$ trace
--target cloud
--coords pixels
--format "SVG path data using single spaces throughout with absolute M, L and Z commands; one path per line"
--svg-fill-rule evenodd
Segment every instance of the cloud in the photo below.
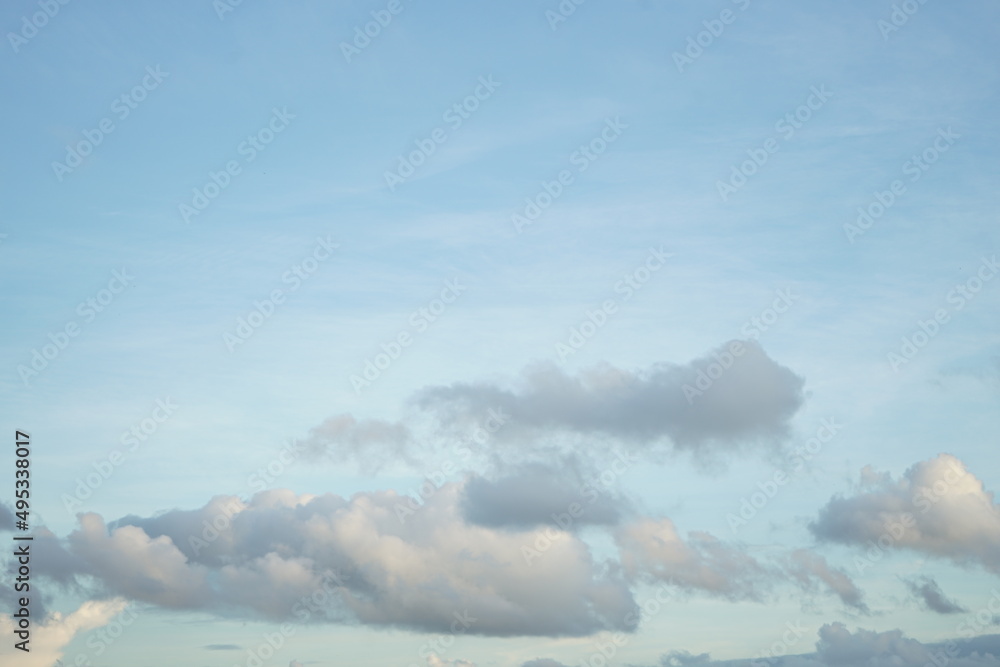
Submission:
M 847 605 L 865 613 L 870 611 L 863 599 L 863 594 L 847 573 L 840 569 L 833 568 L 829 565 L 824 557 L 804 549 L 797 549 L 790 554 L 788 569 L 789 573 L 805 589 L 809 589 L 814 581 L 821 582 Z
M 174 609 L 200 609 L 253 618 L 354 623 L 445 633 L 455 631 L 494 636 L 528 635 L 583 636 L 602 630 L 633 630 L 636 606 L 629 588 L 612 563 L 595 562 L 586 544 L 570 533 L 552 529 L 498 530 L 468 523 L 462 515 L 460 484 L 447 484 L 426 500 L 424 508 L 401 521 L 399 511 L 407 499 L 390 492 L 358 493 L 348 500 L 332 494 L 298 496 L 284 489 L 258 493 L 247 503 L 228 497 L 217 497 L 200 510 L 168 512 L 151 518 L 127 517 L 109 526 L 96 514 L 80 514 L 80 527 L 66 539 L 66 549 L 83 564 L 78 573 L 96 577 L 104 591 Z M 529 563 L 523 550 L 536 549 L 540 555 Z
M 435 654 L 430 654 L 427 658 L 427 667 L 477 667 L 475 663 L 460 659 L 452 660 L 445 660 L 439 657 Z
M 623 570 L 629 580 L 649 583 L 666 582 L 688 591 L 700 591 L 733 601 L 744 600 L 762 602 L 781 585 L 788 581 L 802 591 L 814 591 L 820 583 L 847 605 L 863 613 L 869 613 L 862 592 L 844 571 L 833 567 L 821 556 L 802 548 L 767 561 L 761 561 L 748 554 L 744 545 L 725 542 L 706 532 L 693 531 L 684 540 L 670 519 L 641 517 L 626 522 L 614 532 Z
M 946 665 L 950 667 L 1000 667 L 1000 634 L 970 640 L 956 639 L 927 645 L 906 636 L 898 629 L 879 632 L 859 628 L 852 632 L 842 623 L 830 623 L 819 628 L 816 649 L 813 653 L 806 654 L 718 661 L 711 660 L 707 654 L 694 656 L 684 651 L 675 651 L 662 656 L 658 667 L 686 667 L 693 664 L 702 667 L 854 667 L 860 665 L 867 667 L 926 667 L 930 665 Z
M 692 665 L 706 665 L 711 662 L 709 653 L 705 653 L 694 655 L 687 651 L 673 651 L 661 658 L 661 664 L 665 667 L 686 667 Z
M 995 573 L 1000 573 L 1000 509 L 982 483 L 955 456 L 941 454 L 935 458 L 918 463 L 906 471 L 900 479 L 894 481 L 889 474 L 866 468 L 862 470 L 858 493 L 850 497 L 835 496 L 822 508 L 809 529 L 821 540 L 869 547 L 910 549 L 950 560 L 961 565 L 977 564 Z
M 776 449 L 789 433 L 789 422 L 804 402 L 804 380 L 769 357 L 755 341 L 731 341 L 708 355 L 685 364 L 659 363 L 633 373 L 604 363 L 571 376 L 552 363 L 535 364 L 508 381 L 465 383 L 427 387 L 410 397 L 405 420 L 359 419 L 347 413 L 332 416 L 293 444 L 306 460 L 326 459 L 356 463 L 364 474 L 375 474 L 388 465 L 401 463 L 422 470 L 431 456 L 445 452 L 449 446 L 467 464 L 476 449 L 488 471 L 501 472 L 531 463 L 559 467 L 567 457 L 578 454 L 582 441 L 588 443 L 588 457 L 612 458 L 623 445 L 631 449 L 644 448 L 647 455 L 658 458 L 673 450 L 690 452 L 700 464 L 716 463 L 723 454 L 754 448 Z M 730 353 L 735 344 L 742 354 Z
M 552 523 L 561 517 L 562 525 L 572 530 L 584 525 L 616 525 L 627 510 L 627 502 L 618 497 L 608 494 L 602 484 L 582 481 L 580 472 L 567 462 L 566 466 L 559 468 L 541 464 L 525 464 L 513 472 L 492 480 L 478 476 L 470 477 L 463 488 L 461 503 L 465 520 L 482 526 L 528 528 Z
M 567 667 L 569 666 L 551 659 L 538 658 L 524 663 L 523 662 L 522 667 Z
M 307 459 L 315 460 L 324 456 L 338 462 L 349 461 L 361 462 L 365 473 L 376 473 L 389 462 L 404 461 L 412 466 L 418 463 L 412 450 L 413 438 L 409 428 L 402 423 L 373 419 L 358 420 L 349 414 L 341 414 L 330 418 L 311 430 L 306 438 L 296 444 L 304 449 L 303 454 Z
M 705 532 L 692 532 L 686 542 L 679 535 L 672 521 L 668 519 L 639 518 L 624 525 L 616 531 L 615 537 L 624 571 L 629 578 L 649 582 L 666 581 L 688 590 L 696 589 L 733 600 L 762 600 L 764 592 L 773 585 L 776 573 L 736 547 L 725 543 Z
M 922 601 L 926 608 L 940 614 L 950 614 L 961 613 L 969 611 L 957 603 L 947 598 L 935 580 L 929 576 L 903 580 L 912 594 Z
M 605 364 L 571 376 L 552 364 L 541 364 L 526 370 L 518 384 L 511 389 L 489 382 L 426 388 L 415 397 L 416 406 L 435 412 L 443 422 L 469 421 L 491 409 L 500 409 L 511 416 L 511 425 L 497 435 L 503 439 L 561 432 L 590 435 L 600 434 L 638 443 L 651 443 L 667 438 L 679 449 L 694 451 L 708 448 L 731 449 L 748 440 L 770 440 L 786 436 L 788 421 L 803 403 L 803 379 L 771 360 L 756 342 L 743 342 L 744 354 L 730 358 L 730 367 L 719 374 L 714 367 L 722 368 L 715 355 L 729 355 L 724 347 L 684 365 L 661 363 L 643 371 L 630 372 Z M 689 403 L 684 386 L 698 387 L 702 375 L 711 385 Z
M 127 602 L 121 598 L 108 600 L 87 601 L 70 614 L 64 615 L 55 611 L 43 620 L 33 620 L 29 645 L 30 651 L 26 653 L 14 648 L 14 644 L 22 639 L 15 637 L 15 627 L 12 617 L 8 615 L 0 616 L 0 662 L 4 662 L 6 656 L 15 655 L 14 663 L 21 667 L 52 667 L 64 654 L 64 648 L 77 634 L 103 626 L 110 622 L 113 617 L 125 609 Z
M 816 658 L 822 663 L 830 665 L 881 664 L 922 665 L 928 658 L 927 652 L 921 643 L 913 639 L 905 638 L 900 630 L 878 632 L 859 629 L 853 634 L 843 624 L 835 623 L 822 626 L 819 631 L 820 640 L 817 644 Z
M 13 511 L 4 503 L 0 502 L 0 531 L 13 531 L 15 526 L 14 521 L 15 517 Z

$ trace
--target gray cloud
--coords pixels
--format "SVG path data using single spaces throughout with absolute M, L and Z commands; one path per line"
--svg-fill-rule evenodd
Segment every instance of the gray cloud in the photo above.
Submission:
M 693 664 L 702 667 L 858 667 L 924 667 L 938 665 L 950 667 L 1000 667 L 1000 634 L 970 639 L 955 639 L 940 643 L 926 644 L 905 636 L 899 629 L 881 632 L 858 629 L 852 632 L 840 622 L 821 626 L 815 652 L 806 654 L 718 661 L 711 660 L 707 654 L 695 656 L 685 651 L 674 651 L 662 656 L 658 667 L 686 667 Z
M 790 575 L 805 589 L 810 589 L 813 581 L 819 581 L 835 594 L 847 605 L 861 612 L 866 613 L 870 611 L 863 599 L 863 594 L 847 573 L 840 569 L 832 568 L 823 556 L 804 549 L 800 549 L 790 553 L 788 569 Z
M 912 579 L 903 579 L 905 583 L 913 595 L 920 599 L 926 608 L 940 614 L 951 614 L 967 612 L 967 609 L 947 597 L 933 578 L 929 577 L 920 577 Z
M 771 360 L 757 343 L 743 341 L 744 354 L 731 358 L 731 366 L 724 371 L 715 357 L 728 354 L 723 346 L 712 354 L 683 365 L 660 363 L 644 371 L 630 372 L 604 364 L 572 377 L 550 363 L 528 369 L 514 388 L 486 382 L 426 388 L 414 399 L 419 408 L 434 411 L 444 423 L 470 420 L 492 408 L 500 408 L 511 416 L 511 425 L 498 435 L 505 439 L 560 432 L 591 435 L 601 434 L 639 443 L 649 443 L 668 438 L 679 449 L 694 451 L 705 449 L 734 449 L 744 442 L 759 440 L 769 441 L 787 436 L 788 422 L 803 403 L 803 379 Z M 704 387 L 707 380 L 711 385 L 689 403 L 684 387 Z
M 858 492 L 852 497 L 836 496 L 826 504 L 809 528 L 821 540 L 869 547 L 872 542 L 882 549 L 905 548 L 948 559 L 960 565 L 978 565 L 1000 574 L 1000 509 L 979 479 L 967 470 L 960 460 L 948 454 L 942 454 L 937 457 L 914 465 L 897 480 L 868 468 L 863 469 Z
M 562 525 L 572 530 L 584 525 L 613 525 L 618 523 L 628 506 L 623 499 L 609 494 L 599 482 L 583 481 L 579 473 L 569 465 L 559 468 L 538 464 L 527 464 L 495 480 L 474 476 L 465 484 L 462 496 L 462 507 L 465 518 L 470 522 L 489 527 L 516 527 L 525 528 L 545 524 Z
M 15 517 L 12 510 L 4 503 L 0 502 L 0 531 L 13 531 L 15 526 L 14 521 Z

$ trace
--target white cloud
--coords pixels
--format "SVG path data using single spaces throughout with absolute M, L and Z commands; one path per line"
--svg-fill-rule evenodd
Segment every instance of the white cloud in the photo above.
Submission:
M 111 592 L 171 608 L 235 610 L 244 615 L 278 619 L 302 617 L 304 607 L 295 605 L 323 589 L 324 573 L 337 572 L 342 584 L 327 585 L 334 606 L 312 607 L 305 620 L 356 621 L 375 626 L 396 626 L 431 632 L 451 632 L 461 618 L 457 631 L 487 635 L 586 635 L 602 629 L 628 629 L 625 619 L 636 607 L 628 587 L 611 566 L 594 561 L 587 546 L 571 533 L 551 529 L 499 530 L 467 523 L 461 514 L 459 485 L 449 484 L 428 499 L 425 506 L 402 522 L 398 510 L 406 500 L 392 492 L 360 493 L 348 500 L 332 495 L 298 496 L 284 489 L 258 493 L 247 506 L 231 498 L 231 529 L 219 531 L 223 537 L 208 542 L 205 526 L 218 521 L 226 500 L 219 497 L 197 512 L 171 512 L 149 519 L 129 517 L 107 528 L 98 514 L 80 515 L 81 527 L 67 538 L 69 549 L 87 565 L 81 574 L 92 574 Z M 527 562 L 523 549 L 534 549 L 540 556 Z
M 962 565 L 977 564 L 995 573 L 1000 573 L 1000 507 L 994 501 L 994 497 L 960 460 L 950 454 L 941 454 L 935 458 L 915 464 L 896 481 L 887 473 L 879 473 L 868 467 L 862 470 L 858 493 L 848 497 L 834 497 L 820 510 L 818 519 L 809 526 L 817 537 L 824 540 L 882 549 L 905 548 L 948 559 Z
M 54 611 L 42 622 L 32 621 L 29 652 L 23 652 L 14 648 L 14 644 L 22 640 L 14 635 L 16 628 L 12 617 L 7 615 L 0 617 L 0 658 L 11 659 L 19 667 L 52 667 L 63 655 L 63 649 L 77 634 L 103 626 L 126 607 L 127 601 L 120 598 L 108 600 L 87 601 L 74 611 L 66 615 Z

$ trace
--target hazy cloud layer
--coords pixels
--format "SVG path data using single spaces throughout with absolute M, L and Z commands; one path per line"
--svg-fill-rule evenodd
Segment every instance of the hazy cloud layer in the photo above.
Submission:
M 656 667 L 920 667 L 943 665 L 949 667 L 1000 667 L 1000 634 L 970 639 L 955 639 L 940 643 L 926 644 L 905 636 L 899 629 L 882 632 L 857 629 L 853 632 L 841 623 L 831 623 L 820 627 L 814 653 L 794 655 L 761 655 L 739 659 L 716 661 L 706 654 L 695 655 L 685 650 L 675 650 L 663 655 Z M 576 664 L 564 665 L 555 661 L 537 660 L 522 665 L 529 667 L 584 667 Z
M 376 472 L 386 465 L 401 462 L 413 465 L 417 464 L 413 447 L 413 439 L 409 428 L 401 423 L 374 419 L 357 420 L 349 414 L 341 414 L 330 418 L 310 430 L 308 436 L 295 444 L 306 458 L 313 460 L 324 457 L 340 462 L 345 461 L 358 461 L 365 472 Z
M 881 548 L 906 548 L 951 560 L 960 565 L 976 564 L 1000 574 L 1000 509 L 981 481 L 968 471 L 960 460 L 949 454 L 941 454 L 935 458 L 915 464 L 896 481 L 887 473 L 878 473 L 868 467 L 862 470 L 859 488 L 853 496 L 836 496 L 826 504 L 810 527 L 813 533 L 822 540 L 869 547 L 871 541 Z

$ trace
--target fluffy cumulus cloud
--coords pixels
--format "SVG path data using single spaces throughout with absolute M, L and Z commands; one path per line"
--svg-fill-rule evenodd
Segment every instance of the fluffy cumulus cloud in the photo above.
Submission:
M 108 600 L 94 600 L 86 602 L 73 612 L 64 615 L 58 612 L 53 612 L 40 621 L 35 617 L 32 622 L 29 652 L 24 652 L 14 648 L 16 642 L 22 640 L 14 635 L 16 628 L 11 616 L 0 616 L 0 663 L 17 665 L 21 667 L 51 667 L 64 655 L 64 648 L 77 634 L 104 626 L 125 609 L 127 602 L 121 598 Z
M 176 609 L 202 609 L 254 617 L 315 622 L 359 622 L 370 625 L 403 627 L 426 632 L 462 632 L 485 635 L 586 635 L 603 629 L 632 630 L 625 620 L 636 609 L 630 590 L 611 563 L 596 563 L 586 545 L 569 532 L 551 529 L 497 530 L 467 522 L 462 515 L 460 486 L 452 484 L 440 488 L 418 511 L 400 514 L 404 499 L 392 492 L 360 493 L 347 500 L 334 495 L 298 496 L 287 490 L 262 491 L 245 504 L 235 498 L 218 497 L 201 510 L 168 512 L 152 518 L 128 517 L 109 526 L 96 514 L 80 514 L 80 527 L 65 540 L 66 562 L 74 564 L 76 574 L 89 575 L 101 583 L 105 592 Z M 529 546 L 538 556 L 528 561 L 523 552 Z
M 614 499 L 598 503 L 586 522 L 552 520 L 516 502 L 506 507 L 503 500 L 534 486 L 553 494 L 528 497 L 546 511 L 562 511 L 567 518 L 574 498 L 566 489 L 546 487 L 537 470 L 518 478 L 484 482 L 473 477 L 441 486 L 419 504 L 392 491 L 359 493 L 348 499 L 333 495 L 299 495 L 280 489 L 258 493 L 248 501 L 220 495 L 196 510 L 174 510 L 151 517 L 128 516 L 109 524 L 95 513 L 80 514 L 78 528 L 62 541 L 47 533 L 46 558 L 36 574 L 67 584 L 87 585 L 95 596 L 118 596 L 176 610 L 202 610 L 228 616 L 308 623 L 354 623 L 427 632 L 453 632 L 492 636 L 586 636 L 602 630 L 635 631 L 641 617 L 631 588 L 645 583 L 732 600 L 763 600 L 788 582 L 802 590 L 825 588 L 856 609 L 865 609 L 861 593 L 848 576 L 817 555 L 802 550 L 764 563 L 747 554 L 744 547 L 695 530 L 682 538 L 670 520 L 624 514 Z M 577 532 L 578 524 L 602 527 L 618 547 L 618 560 L 598 561 Z
M 689 450 L 733 448 L 745 442 L 786 436 L 788 422 L 803 403 L 803 379 L 771 359 L 756 342 L 734 341 L 706 356 L 682 365 L 662 363 L 641 371 L 627 371 L 605 364 L 572 376 L 551 363 L 528 368 L 517 383 L 507 387 L 494 383 L 462 383 L 425 389 L 414 399 L 417 406 L 435 412 L 445 423 L 479 418 L 490 409 L 500 409 L 510 416 L 511 424 L 498 435 L 503 438 L 520 438 L 562 432 L 591 435 L 600 434 L 643 444 L 668 438 L 677 448 Z M 730 351 L 735 343 L 743 353 L 734 356 Z
M 947 559 L 964 566 L 977 565 L 1000 574 L 1000 509 L 993 496 L 959 459 L 947 453 L 916 464 L 895 481 L 888 473 L 879 473 L 869 468 L 862 470 L 859 487 L 854 495 L 833 497 L 820 511 L 818 517 L 810 526 L 813 533 L 822 540 L 866 547 L 873 551 L 895 548 L 904 548 Z

